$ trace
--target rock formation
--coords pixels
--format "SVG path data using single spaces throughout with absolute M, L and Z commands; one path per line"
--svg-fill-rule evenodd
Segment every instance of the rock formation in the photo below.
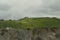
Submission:
M 23 29 L 16 29 L 10 28 L 8 31 L 5 27 L 5 29 L 0 29 L 0 40 L 60 40 L 60 28 L 48 28 L 36 29 L 31 30 Z

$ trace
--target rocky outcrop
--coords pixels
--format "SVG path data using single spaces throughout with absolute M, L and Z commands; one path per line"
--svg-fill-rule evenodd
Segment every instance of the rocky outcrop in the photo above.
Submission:
M 8 29 L 10 30 L 5 29 L 1 29 L 0 32 L 0 40 L 31 40 L 31 31 L 30 30 L 26 30 L 18 29 L 20 30 L 14 29 Z
M 33 35 L 32 40 L 60 40 L 60 28 L 44 28 L 42 29 L 36 29 L 33 31 Z
M 31 30 L 27 29 L 15 29 L 11 28 L 11 29 L 6 30 L 8 29 L 0 29 L 0 40 L 60 40 L 60 28 L 48 28 L 36 29 Z

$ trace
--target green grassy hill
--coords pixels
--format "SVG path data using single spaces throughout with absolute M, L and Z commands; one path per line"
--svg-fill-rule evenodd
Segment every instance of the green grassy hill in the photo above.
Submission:
M 0 19 L 0 28 L 10 27 L 15 28 L 43 28 L 47 27 L 48 28 L 56 27 L 60 27 L 60 19 L 53 17 L 55 18 L 43 17 L 41 18 L 25 18 L 18 20 L 7 20 L 1 21 Z

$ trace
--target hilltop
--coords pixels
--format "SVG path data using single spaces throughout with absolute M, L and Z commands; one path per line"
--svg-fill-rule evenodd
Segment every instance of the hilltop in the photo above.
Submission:
M 49 28 L 56 27 L 60 27 L 60 19 L 54 17 L 52 18 L 47 17 L 35 18 L 26 18 L 28 17 L 17 20 L 0 20 L 0 28 L 10 27 L 15 28 L 31 28 L 29 29 L 36 28 Z

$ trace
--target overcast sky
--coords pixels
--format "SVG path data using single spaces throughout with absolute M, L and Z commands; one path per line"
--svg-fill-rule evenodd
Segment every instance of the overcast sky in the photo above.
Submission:
M 27 17 L 47 17 L 45 16 L 52 17 L 60 17 L 60 0 L 0 0 L 0 19 L 19 19 L 26 16 Z

